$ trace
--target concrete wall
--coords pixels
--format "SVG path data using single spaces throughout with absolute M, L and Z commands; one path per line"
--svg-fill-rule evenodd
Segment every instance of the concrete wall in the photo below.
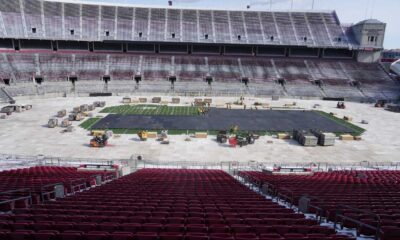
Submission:
M 359 51 L 357 54 L 357 61 L 359 62 L 370 63 L 379 61 L 381 53 L 381 51 Z
M 386 25 L 385 23 L 380 23 L 377 21 L 376 23 L 362 22 L 357 24 L 352 27 L 355 37 L 359 44 L 363 47 L 383 48 L 384 39 L 385 35 Z M 378 39 L 376 41 L 370 42 L 369 39 L 371 36 Z

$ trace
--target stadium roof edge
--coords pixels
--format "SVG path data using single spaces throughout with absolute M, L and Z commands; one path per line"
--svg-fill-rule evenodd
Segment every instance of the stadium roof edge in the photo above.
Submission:
M 257 12 L 297 12 L 314 13 L 312 12 L 321 13 L 330 13 L 337 12 L 334 10 L 280 10 L 273 11 L 261 10 L 238 9 L 223 9 L 191 8 L 180 6 L 176 7 L 178 6 L 171 7 L 160 5 L 150 5 L 136 4 L 116 3 L 112 3 L 100 2 L 94 1 L 88 2 L 84 0 L 44 0 L 42 1 L 49 2 L 53 2 L 70 3 L 74 4 L 97 5 L 103 6 L 126 7 L 136 7 L 143 8 L 158 9 L 162 8 L 167 9 L 173 9 L 194 10 L 217 11 L 229 11 L 234 12 L 234 11 Z

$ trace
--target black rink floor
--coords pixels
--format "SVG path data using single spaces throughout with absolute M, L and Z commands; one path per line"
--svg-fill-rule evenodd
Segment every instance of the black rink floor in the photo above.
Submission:
M 220 109 L 212 108 L 206 115 L 192 116 L 157 116 L 135 115 L 129 115 L 111 114 L 102 119 L 92 126 L 93 129 L 138 129 L 157 130 L 161 129 L 178 130 L 194 130 L 198 131 L 215 130 L 226 130 L 234 125 L 238 125 L 241 131 L 269 131 L 288 132 L 294 129 L 305 130 L 315 129 L 327 132 L 337 132 L 350 133 L 354 132 L 352 129 L 342 125 L 314 111 L 278 110 L 236 110 Z

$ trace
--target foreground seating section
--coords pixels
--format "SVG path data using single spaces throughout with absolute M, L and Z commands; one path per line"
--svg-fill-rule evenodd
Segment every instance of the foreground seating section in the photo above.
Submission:
M 4 171 L 0 172 L 0 192 L 4 193 L 5 192 L 20 189 L 27 189 L 27 190 L 9 193 L 0 195 L 0 200 L 5 200 L 14 198 L 15 196 L 26 195 L 26 191 L 30 192 L 32 196 L 32 203 L 40 203 L 43 199 L 40 198 L 42 191 L 48 192 L 51 187 L 45 187 L 54 184 L 63 184 L 65 193 L 68 194 L 85 189 L 92 186 L 96 185 L 96 176 L 100 175 L 104 181 L 111 175 L 115 174 L 110 172 L 94 171 L 81 171 L 74 167 L 63 167 L 41 166 L 39 167 L 34 167 Z M 27 202 L 24 201 L 22 206 L 18 206 L 18 202 L 1 205 L 1 211 L 6 211 L 21 207 L 26 207 Z M 54 193 L 50 196 L 46 196 L 46 198 L 54 198 Z
M 96 240 L 105 239 L 121 240 L 130 239 L 164 239 L 168 240 L 181 239 L 205 240 L 234 239 L 240 240 L 245 239 L 350 239 L 336 234 L 333 229 L 319 226 L 315 220 L 305 219 L 303 215 L 279 205 L 250 190 L 225 172 L 216 170 L 198 170 L 144 169 L 127 176 L 120 178 L 110 183 L 66 198 L 37 205 L 30 209 L 18 209 L 12 214 L 0 215 L 0 233 L 12 237 L 9 239 L 20 239 L 21 235 L 41 239 L 92 239 Z
M 378 222 L 382 229 L 383 239 L 400 239 L 400 210 L 397 208 L 400 203 L 400 171 L 345 171 L 323 172 L 315 173 L 311 176 L 295 175 L 271 175 L 260 172 L 249 171 L 239 172 L 240 176 L 248 180 L 261 187 L 265 183 L 270 184 L 270 188 L 277 192 L 287 192 L 288 190 L 294 195 L 293 203 L 297 204 L 299 200 L 304 194 L 312 197 L 311 203 L 323 209 L 324 213 L 317 212 L 315 208 L 310 210 L 323 215 L 329 220 L 335 220 L 336 211 L 339 205 L 344 205 L 361 210 L 360 211 L 344 207 L 340 208 L 343 215 L 373 226 L 377 226 Z M 353 228 L 357 226 L 354 222 L 339 218 L 341 224 L 345 227 Z M 372 235 L 376 233 L 372 230 L 361 226 L 358 230 L 359 234 Z M 375 214 L 379 216 L 379 221 L 376 217 Z

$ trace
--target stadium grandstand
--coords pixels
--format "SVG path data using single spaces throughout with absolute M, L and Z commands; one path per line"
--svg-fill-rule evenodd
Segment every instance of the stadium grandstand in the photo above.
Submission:
M 263 96 L 287 96 L 301 98 L 344 98 L 357 101 L 383 99 L 397 99 L 399 86 L 378 63 L 384 40 L 385 24 L 376 20 L 366 20 L 354 25 L 343 25 L 335 12 L 277 12 L 235 11 L 134 7 L 34 0 L 12 1 L 3 0 L 0 5 L 1 18 L 0 39 L 1 56 L 0 61 L 0 73 L 1 83 L 11 96 L 58 94 L 87 94 L 93 92 L 113 93 L 152 92 L 181 94 L 204 93 L 213 95 L 244 94 Z
M 371 17 L 353 24 L 343 24 L 335 11 L 280 11 L 276 10 L 264 11 L 250 9 L 236 10 L 180 8 L 167 1 L 169 7 L 121 4 L 110 0 L 106 3 L 82 0 L 0 0 L 0 240 L 400 240 L 400 172 L 399 167 L 400 61 L 387 61 L 384 52 L 386 24 Z

